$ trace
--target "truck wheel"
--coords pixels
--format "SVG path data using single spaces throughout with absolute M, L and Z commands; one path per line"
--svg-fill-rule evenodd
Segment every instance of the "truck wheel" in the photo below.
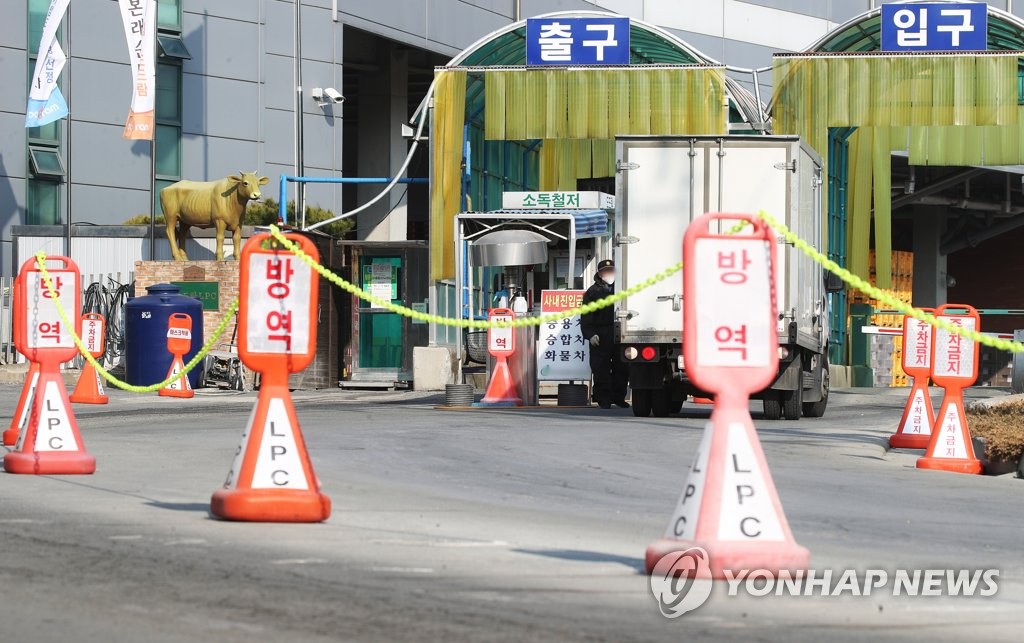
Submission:
M 652 391 L 652 404 L 651 408 L 654 416 L 661 418 L 667 417 L 671 414 L 672 400 L 671 389 L 667 388 Z
M 808 417 L 818 418 L 824 416 L 828 401 L 830 382 L 829 370 L 827 361 L 823 361 L 822 384 L 822 395 L 820 400 L 816 402 L 808 402 L 803 404 L 803 416 Z
M 652 408 L 652 391 L 648 389 L 633 389 L 632 394 L 632 407 L 633 415 L 637 417 L 647 417 L 651 414 Z
M 780 420 L 783 416 L 783 412 L 782 401 L 779 393 L 775 391 L 770 391 L 765 393 L 763 400 L 763 410 L 766 420 Z
M 796 358 L 798 370 L 797 382 L 795 390 L 782 392 L 782 409 L 783 417 L 787 420 L 794 421 L 800 419 L 803 413 L 803 372 L 800 357 Z
M 669 391 L 671 399 L 670 409 L 671 413 L 678 414 L 682 409 L 687 397 L 687 392 L 684 386 L 677 382 L 670 386 Z

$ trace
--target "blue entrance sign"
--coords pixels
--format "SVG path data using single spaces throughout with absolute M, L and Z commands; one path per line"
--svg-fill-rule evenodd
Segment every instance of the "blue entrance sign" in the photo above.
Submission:
M 881 6 L 882 51 L 982 51 L 987 49 L 987 4 L 979 2 L 965 3 L 935 3 L 885 4 Z
M 527 65 L 629 65 L 629 30 L 630 20 L 625 17 L 593 18 L 552 18 L 527 18 Z

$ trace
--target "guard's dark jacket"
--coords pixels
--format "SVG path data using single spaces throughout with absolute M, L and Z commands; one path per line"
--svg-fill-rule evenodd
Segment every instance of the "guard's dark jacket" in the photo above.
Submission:
M 581 328 L 584 338 L 588 339 L 595 335 L 599 336 L 602 342 L 611 342 L 613 334 L 614 318 L 614 306 L 608 306 L 591 313 L 581 315 Z M 614 288 L 595 275 L 594 282 L 585 293 L 582 300 L 583 304 L 594 302 L 614 293 Z

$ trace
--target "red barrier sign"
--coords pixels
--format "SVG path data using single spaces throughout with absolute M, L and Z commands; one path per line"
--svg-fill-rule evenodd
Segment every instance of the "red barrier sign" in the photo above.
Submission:
M 984 467 L 975 455 L 963 403 L 963 388 L 970 386 L 976 381 L 979 367 L 979 352 L 976 342 L 944 328 L 936 328 L 932 353 L 932 380 L 944 389 L 943 399 L 936 419 L 937 425 L 931 436 L 925 455 L 917 461 L 917 467 L 964 473 L 980 474 Z M 958 328 L 973 331 L 980 331 L 980 316 L 975 308 L 968 305 L 946 304 L 936 310 L 936 318 Z
M 509 357 L 515 353 L 515 340 L 514 327 L 490 327 L 488 331 L 488 352 L 495 357 Z M 516 318 L 512 309 L 502 308 L 490 309 L 488 316 L 488 322 L 511 322 Z
M 927 447 L 935 421 L 933 405 L 929 395 L 928 382 L 931 372 L 931 356 L 934 340 L 934 328 L 929 324 L 910 316 L 905 316 L 903 323 L 902 368 L 912 379 L 912 387 L 902 416 L 896 432 L 889 439 L 891 448 L 913 448 L 922 449 Z M 934 313 L 934 309 L 924 308 L 925 312 Z
M 645 558 L 648 573 L 662 573 L 667 562 L 696 546 L 708 551 L 708 564 L 693 571 L 695 576 L 723 578 L 728 574 L 756 568 L 775 575 L 807 568 L 810 553 L 793 540 L 749 413 L 749 395 L 770 385 L 778 371 L 778 340 L 775 327 L 776 309 L 774 290 L 775 235 L 767 225 L 753 215 L 707 214 L 693 221 L 686 231 L 683 248 L 684 294 L 684 360 L 688 376 L 698 387 L 715 394 L 715 406 L 665 536 L 648 547 Z M 749 221 L 753 230 L 731 235 L 708 231 L 725 221 Z
M 262 372 L 274 371 L 297 372 L 307 367 L 314 359 L 318 282 L 318 274 L 299 258 L 277 244 L 269 234 L 261 234 L 252 238 L 244 247 L 240 262 L 240 303 L 239 354 L 243 362 L 249 367 Z M 319 262 L 319 254 L 314 244 L 307 237 L 299 235 L 286 235 L 314 260 Z

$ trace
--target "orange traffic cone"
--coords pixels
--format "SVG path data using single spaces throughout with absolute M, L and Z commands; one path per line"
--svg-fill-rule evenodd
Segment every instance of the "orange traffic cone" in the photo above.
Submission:
M 322 522 L 330 516 L 331 500 L 319 490 L 319 484 L 312 468 L 287 386 L 287 373 L 278 373 L 279 382 L 269 383 L 270 373 L 265 373 L 255 407 L 223 489 L 214 492 L 211 502 L 211 513 L 227 520 L 266 522 Z
M 183 398 L 190 398 L 194 397 L 194 391 L 191 386 L 187 373 L 183 373 L 184 369 L 184 364 L 181 356 L 176 354 L 173 359 L 167 377 L 168 378 L 181 375 L 170 384 L 158 391 L 159 396 L 167 396 Z
M 937 425 L 931 436 L 925 455 L 917 460 L 917 468 L 935 469 L 959 473 L 980 474 L 983 470 L 983 465 L 975 455 L 971 436 L 963 406 L 962 394 L 958 389 L 955 395 L 949 391 L 943 401 L 937 417 Z
M 944 388 L 944 394 L 939 412 L 936 417 L 937 425 L 931 435 L 925 455 L 917 460 L 917 468 L 935 469 L 959 473 L 980 474 L 984 467 L 975 455 L 963 403 L 963 388 L 975 383 L 979 367 L 979 352 L 976 343 L 944 328 L 936 328 L 932 357 L 932 380 Z M 953 326 L 974 331 L 980 330 L 980 316 L 976 309 L 968 305 L 946 304 L 936 309 L 936 318 Z M 950 310 L 965 310 L 965 313 L 951 313 Z
M 915 376 L 911 391 L 896 433 L 890 436 L 889 441 L 891 448 L 924 449 L 928 447 L 935 422 L 934 411 L 928 390 L 927 385 L 919 382 Z
M 669 554 L 686 552 L 697 546 L 707 553 L 708 563 L 695 569 L 695 577 L 722 579 L 727 571 L 766 570 L 777 576 L 784 570 L 794 572 L 807 568 L 810 552 L 795 542 L 785 516 L 749 413 L 746 409 L 721 409 L 716 407 L 706 428 L 679 502 L 664 537 L 646 549 L 645 563 L 648 573 L 653 573 L 659 562 Z
M 522 401 L 517 394 L 515 384 L 512 380 L 506 357 L 498 355 L 495 359 L 495 368 L 484 397 L 479 404 L 495 406 L 522 406 Z
M 39 376 L 39 365 L 35 362 L 29 362 L 29 366 L 16 409 L 9 428 L 3 432 L 3 446 L 13 446 L 17 441 L 19 434 L 26 426 L 36 390 Z
M 902 366 L 905 373 L 912 377 L 912 388 L 899 424 L 896 433 L 890 436 L 889 443 L 892 448 L 904 448 L 923 449 L 928 446 L 935 421 L 934 411 L 928 388 L 928 380 L 931 374 L 933 348 L 935 333 L 934 327 L 925 322 L 909 316 L 904 316 L 903 323 Z M 924 312 L 935 313 L 934 309 L 925 307 Z
M 21 432 L 13 451 L 5 455 L 3 462 L 5 470 L 10 473 L 27 474 L 92 474 L 95 470 L 95 458 L 85 450 L 64 384 L 58 371 L 42 369 L 39 375 L 37 390 L 25 429 Z
M 74 391 L 70 396 L 70 401 L 74 403 L 95 404 L 108 404 L 109 398 L 105 393 L 104 386 L 100 375 L 91 362 L 86 361 Z

